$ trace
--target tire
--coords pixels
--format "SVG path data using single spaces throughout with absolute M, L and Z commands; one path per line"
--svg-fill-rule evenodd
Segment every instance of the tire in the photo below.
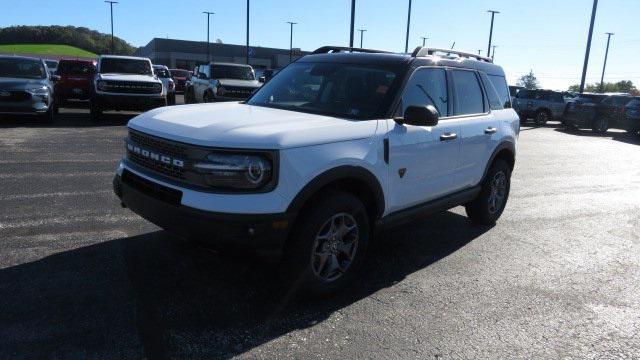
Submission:
M 39 123 L 46 124 L 53 124 L 55 115 L 54 109 L 52 106 L 46 113 L 37 115 L 37 120 Z
M 206 103 L 210 103 L 215 102 L 215 99 L 213 97 L 213 96 L 210 91 L 206 91 L 203 96 L 203 102 Z
M 546 125 L 550 118 L 550 114 L 545 110 L 540 110 L 536 113 L 535 118 L 535 124 L 538 126 L 542 126 Z
M 167 99 L 167 105 L 171 106 L 176 104 L 176 97 L 175 93 L 172 93 Z
M 600 118 L 599 118 L 594 121 L 592 129 L 594 133 L 601 134 L 606 134 L 609 126 L 607 118 L 602 117 Z
M 481 186 L 481 191 L 477 198 L 465 205 L 466 213 L 472 222 L 479 225 L 493 225 L 501 215 L 507 203 L 510 187 L 511 168 L 503 159 L 497 159 L 491 166 L 484 179 Z
M 100 121 L 101 118 L 103 113 L 103 109 L 96 104 L 95 104 L 92 102 L 90 106 L 90 117 L 91 121 Z
M 193 89 L 189 88 L 185 90 L 185 94 L 184 96 L 185 100 L 185 104 L 192 104 L 196 102 L 195 100 L 195 96 L 193 92 Z
M 343 288 L 355 278 L 365 256 L 370 234 L 369 222 L 366 209 L 360 200 L 351 194 L 340 192 L 330 192 L 320 197 L 316 197 L 317 201 L 303 211 L 296 223 L 287 244 L 282 262 L 284 270 L 285 280 L 293 293 L 315 296 L 323 296 L 331 294 Z

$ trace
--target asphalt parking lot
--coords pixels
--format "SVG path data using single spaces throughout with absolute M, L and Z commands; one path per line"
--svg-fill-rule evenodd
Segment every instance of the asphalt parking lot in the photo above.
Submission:
M 121 207 L 111 188 L 112 175 L 122 152 L 128 114 L 106 114 L 102 122 L 90 122 L 84 110 L 64 111 L 52 126 L 4 118 L 0 127 L 0 358 L 259 358 L 632 358 L 640 355 L 640 140 L 614 130 L 606 136 L 593 136 L 589 130 L 567 134 L 554 124 L 543 128 L 523 127 L 508 206 L 495 228 L 472 227 L 460 207 L 383 235 L 370 252 L 360 281 L 336 297 L 315 301 L 291 301 L 286 291 L 275 286 L 277 265 L 251 257 L 224 257 L 174 238 Z

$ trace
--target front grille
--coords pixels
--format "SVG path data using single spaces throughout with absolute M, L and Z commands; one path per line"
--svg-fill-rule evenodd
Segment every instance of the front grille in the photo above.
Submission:
M 159 94 L 163 91 L 161 87 L 159 91 L 154 88 L 155 84 L 156 83 L 144 82 L 115 81 L 109 80 L 104 82 L 106 86 L 103 91 L 106 92 L 118 93 L 135 94 Z
M 180 205 L 182 196 L 182 192 L 174 189 L 169 188 L 145 179 L 134 174 L 127 170 L 124 170 L 122 176 L 122 182 L 132 187 L 145 194 L 153 197 L 157 199 L 176 206 Z
M 168 163 L 152 157 L 149 153 L 150 151 L 155 155 L 170 157 L 173 160 L 179 160 L 183 162 L 186 160 L 187 156 L 186 146 L 177 143 L 147 135 L 133 131 L 129 131 L 129 140 L 140 149 L 146 151 L 146 153 L 141 151 L 137 152 L 133 150 L 127 145 L 127 158 L 134 163 L 142 167 L 172 178 L 183 180 L 185 179 L 185 170 L 184 166 L 176 166 L 170 161 Z
M 224 87 L 224 93 L 221 95 L 223 96 L 232 98 L 245 99 L 249 97 L 255 89 L 255 88 L 230 87 Z
M 31 99 L 31 94 L 25 91 L 15 91 L 17 90 L 10 91 L 0 90 L 0 102 L 19 102 L 26 101 L 30 99 Z

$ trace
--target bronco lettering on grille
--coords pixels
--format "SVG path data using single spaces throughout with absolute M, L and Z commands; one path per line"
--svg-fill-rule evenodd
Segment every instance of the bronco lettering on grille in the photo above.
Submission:
M 127 150 L 133 153 L 155 161 L 161 162 L 165 164 L 170 165 L 181 168 L 184 167 L 184 160 L 175 159 L 165 155 L 156 153 L 139 147 L 131 144 L 127 144 Z

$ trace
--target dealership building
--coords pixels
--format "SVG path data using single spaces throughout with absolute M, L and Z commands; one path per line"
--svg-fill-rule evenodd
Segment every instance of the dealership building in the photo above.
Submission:
M 170 39 L 154 38 L 146 46 L 140 47 L 134 55 L 150 58 L 154 64 L 162 64 L 171 68 L 192 69 L 197 65 L 207 63 L 207 42 L 202 42 Z M 290 49 L 282 49 L 251 46 L 249 50 L 249 64 L 256 68 L 281 68 L 290 63 Z M 210 57 L 211 61 L 221 62 L 246 63 L 247 49 L 245 45 L 239 45 L 216 43 L 210 43 Z M 294 60 L 306 53 L 294 48 L 292 59 Z

